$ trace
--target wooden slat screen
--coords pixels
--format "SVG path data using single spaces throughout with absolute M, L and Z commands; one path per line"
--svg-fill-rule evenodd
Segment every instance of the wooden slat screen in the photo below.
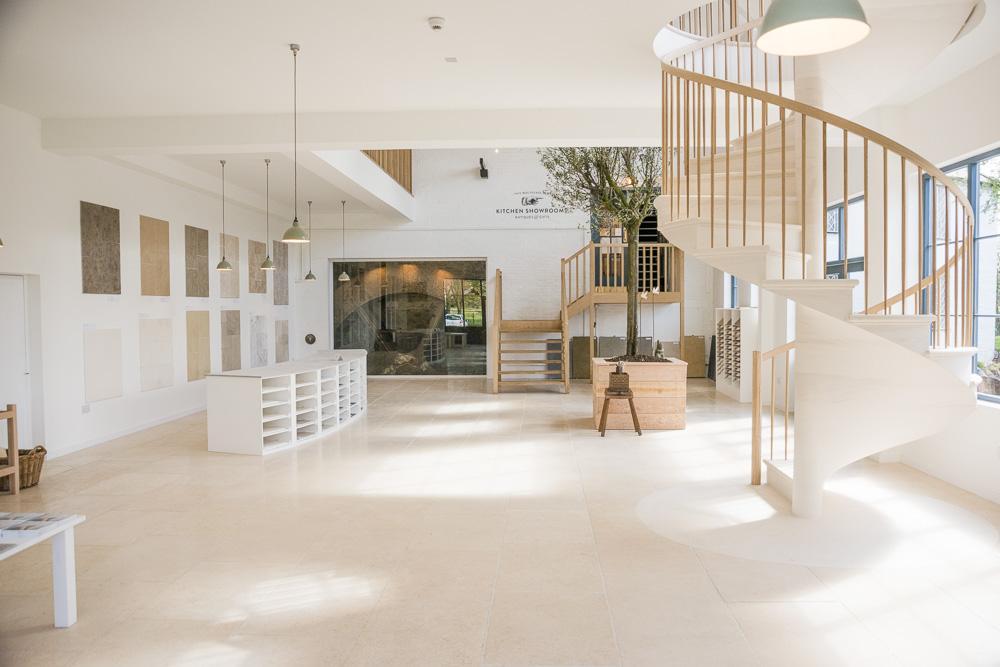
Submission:
M 363 150 L 362 152 L 374 162 L 385 172 L 411 194 L 413 193 L 412 182 L 412 151 L 408 149 L 393 149 L 389 150 Z

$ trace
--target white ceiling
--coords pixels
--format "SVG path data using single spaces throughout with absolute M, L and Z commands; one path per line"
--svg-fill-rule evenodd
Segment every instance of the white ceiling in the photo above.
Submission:
M 690 0 L 630 0 L 627 7 L 604 0 L 486 1 L 436 0 L 343 1 L 337 0 L 0 0 L 0 102 L 42 117 L 273 113 L 290 111 L 292 63 L 288 42 L 300 42 L 299 71 L 301 111 L 614 107 L 657 106 L 659 99 L 657 64 L 650 51 L 651 40 L 666 20 L 691 4 Z M 443 32 L 431 32 L 425 20 L 435 14 L 447 18 Z M 444 61 L 449 55 L 459 58 L 455 65 Z
M 219 178 L 221 173 L 219 159 L 226 159 L 226 184 L 265 194 L 265 158 L 270 158 L 270 194 L 272 214 L 280 210 L 292 211 L 293 197 L 293 162 L 291 158 L 282 154 L 271 153 L 267 154 L 242 153 L 227 155 L 174 155 L 171 159 Z M 346 200 L 351 207 L 360 206 L 359 202 L 326 180 L 300 166 L 298 175 L 299 209 L 300 220 L 306 221 L 305 201 L 313 200 L 313 213 L 340 212 L 340 200 Z

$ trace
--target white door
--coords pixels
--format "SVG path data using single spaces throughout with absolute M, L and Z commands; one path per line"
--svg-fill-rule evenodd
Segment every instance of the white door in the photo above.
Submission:
M 17 423 L 19 439 L 19 448 L 25 449 L 32 446 L 30 398 L 30 376 L 24 279 L 20 276 L 0 275 L 0 407 L 5 409 L 7 404 L 16 404 L 18 413 Z M 0 449 L 6 450 L 7 439 L 6 426 L 0 426 Z

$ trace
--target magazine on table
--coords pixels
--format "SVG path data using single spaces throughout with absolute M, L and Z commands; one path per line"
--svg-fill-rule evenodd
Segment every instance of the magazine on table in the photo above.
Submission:
M 5 517 L 0 517 L 0 538 L 24 538 L 48 529 L 57 524 L 68 521 L 73 517 L 69 515 L 46 513 L 7 513 Z

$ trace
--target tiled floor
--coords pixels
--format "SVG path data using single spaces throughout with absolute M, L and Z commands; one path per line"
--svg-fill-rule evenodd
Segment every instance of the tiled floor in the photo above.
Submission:
M 197 415 L 49 462 L 42 485 L 17 498 L 0 497 L 0 509 L 71 511 L 89 516 L 78 530 L 79 624 L 67 630 L 51 628 L 49 549 L 40 546 L 0 564 L 0 665 L 179 665 L 428 665 L 921 665 L 1000 664 L 1000 558 L 995 545 L 982 543 L 928 569 L 884 568 L 860 555 L 850 568 L 743 559 L 669 540 L 636 509 L 667 491 L 746 474 L 749 410 L 716 395 L 705 381 L 692 381 L 686 432 L 613 433 L 603 440 L 591 429 L 588 385 L 576 385 L 572 394 L 484 394 L 479 378 L 371 381 L 368 419 L 312 446 L 262 459 L 206 453 L 204 414 Z M 872 489 L 884 488 L 929 496 L 978 517 L 991 529 L 1000 524 L 1000 508 L 899 465 L 865 467 L 858 473 Z M 905 494 L 891 509 L 904 524 L 910 516 Z M 742 527 L 753 535 L 755 517 Z

